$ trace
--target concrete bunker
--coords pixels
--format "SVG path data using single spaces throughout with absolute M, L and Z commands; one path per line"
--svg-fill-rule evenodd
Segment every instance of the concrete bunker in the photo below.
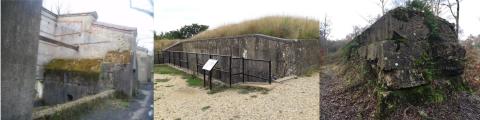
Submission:
M 188 62 L 182 62 L 181 64 L 190 66 L 192 70 L 196 69 L 195 63 L 197 63 L 194 55 L 181 54 L 180 52 L 187 53 L 207 54 L 214 55 L 216 59 L 221 59 L 219 65 L 223 70 L 228 71 L 230 61 L 232 64 L 232 72 L 237 73 L 243 71 L 249 74 L 259 74 L 267 78 L 272 78 L 273 80 L 292 75 L 299 75 L 303 74 L 307 71 L 318 68 L 320 56 L 320 49 L 319 40 L 316 39 L 308 40 L 286 39 L 258 34 L 252 34 L 248 35 L 245 35 L 197 40 L 188 40 L 182 41 L 164 49 L 163 51 L 173 51 L 178 53 L 172 53 L 164 54 L 160 51 L 157 51 L 155 58 L 155 63 L 168 62 L 167 57 L 172 57 Z M 243 70 L 242 58 L 245 59 L 250 59 L 255 60 L 244 65 L 249 70 Z M 200 62 L 205 62 L 209 56 L 200 56 Z M 254 61 L 270 61 L 272 66 Z M 271 72 L 271 76 L 266 75 L 269 68 Z M 228 56 L 231 56 L 233 59 L 229 61 Z M 250 77 L 255 81 L 255 77 Z M 241 78 L 232 78 L 238 80 Z
M 458 41 L 453 25 L 447 21 L 439 17 L 420 11 L 407 8 L 399 7 L 388 12 L 363 32 L 357 36 L 343 48 L 343 59 L 342 63 L 345 88 L 352 94 L 356 93 L 348 90 L 363 90 L 369 92 L 363 92 L 361 96 L 373 95 L 377 98 L 367 99 L 375 102 L 369 103 L 362 103 L 362 105 L 376 103 L 374 109 L 366 110 L 372 114 L 366 112 L 360 113 L 364 116 L 373 115 L 377 118 L 382 119 L 388 118 L 391 113 L 398 113 L 399 109 L 409 105 L 429 105 L 432 103 L 442 103 L 448 99 L 454 91 L 468 90 L 462 80 L 461 75 L 463 72 L 465 51 Z M 365 99 L 360 96 L 355 99 Z

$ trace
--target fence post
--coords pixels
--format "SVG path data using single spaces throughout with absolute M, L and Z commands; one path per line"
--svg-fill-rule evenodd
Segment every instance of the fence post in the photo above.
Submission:
M 191 70 L 189 68 L 189 58 L 188 60 L 189 53 L 186 52 L 185 55 L 186 53 L 186 66 L 187 70 Z
M 244 60 L 245 60 L 242 56 L 242 82 L 245 83 L 245 72 L 244 74 L 245 70 L 245 64 Z
M 160 53 L 158 51 L 156 55 L 157 57 L 156 56 L 157 60 L 155 63 L 156 64 L 160 64 L 160 60 L 159 56 L 160 58 Z
M 232 84 L 232 80 L 231 82 L 232 78 L 232 56 L 229 56 L 229 86 L 230 88 Z
M 269 76 L 268 79 L 270 85 L 272 80 L 271 73 L 271 61 L 269 61 L 268 70 L 269 68 L 268 75 Z
M 204 80 L 203 78 L 204 82 L 204 87 L 206 87 L 206 70 L 203 70 L 203 76 Z
M 209 71 L 209 87 L 211 91 L 212 89 L 212 71 Z
M 198 65 L 199 67 L 198 62 L 198 55 L 199 54 L 195 53 L 195 58 L 196 62 L 195 66 L 195 70 L 194 74 L 196 75 L 196 72 L 198 72 Z

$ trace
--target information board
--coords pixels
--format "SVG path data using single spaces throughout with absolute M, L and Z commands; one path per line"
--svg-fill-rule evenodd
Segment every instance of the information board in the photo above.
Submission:
M 202 68 L 204 70 L 211 71 L 218 61 L 218 60 L 213 59 L 209 59 L 204 65 Z

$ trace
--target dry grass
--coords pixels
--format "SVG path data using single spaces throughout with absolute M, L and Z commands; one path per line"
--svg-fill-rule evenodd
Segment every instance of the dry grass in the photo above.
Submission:
M 480 48 L 472 48 L 466 47 L 466 51 L 467 51 L 466 55 L 466 59 L 467 59 L 465 68 L 464 77 L 465 79 L 472 88 L 473 86 L 474 91 L 475 91 L 479 92 L 476 94 L 480 94 L 480 53 Z
M 131 54 L 129 50 L 126 50 L 121 52 L 119 51 L 109 51 L 105 56 L 104 62 L 115 63 L 121 64 L 125 64 L 130 63 L 131 55 L 129 54 Z
M 212 30 L 208 30 L 201 33 L 197 35 L 192 37 L 192 39 L 200 39 L 221 37 L 250 34 L 263 34 L 271 36 L 289 39 L 319 39 L 319 22 L 320 21 L 304 17 L 280 16 L 268 16 L 257 19 L 249 20 L 242 22 L 234 24 L 225 25 Z
M 178 41 L 176 40 L 155 40 L 154 43 L 154 50 L 156 51 L 161 50 L 165 48 L 170 46 L 171 45 L 172 45 Z
M 101 59 L 57 59 L 53 59 L 55 60 L 51 60 L 45 67 L 46 70 L 57 71 L 63 71 L 82 72 L 90 72 L 99 73 L 100 71 Z

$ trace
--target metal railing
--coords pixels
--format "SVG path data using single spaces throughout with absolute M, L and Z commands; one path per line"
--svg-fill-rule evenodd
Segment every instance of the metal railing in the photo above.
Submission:
M 175 66 L 193 71 L 196 71 L 192 74 L 203 74 L 205 82 L 205 76 L 209 74 L 205 72 L 201 69 L 206 61 L 209 59 L 214 59 L 219 60 L 217 64 L 212 70 L 212 77 L 223 82 L 224 83 L 228 83 L 230 87 L 233 84 L 241 82 L 268 82 L 270 85 L 272 81 L 271 68 L 271 61 L 267 60 L 251 59 L 240 57 L 234 57 L 227 55 L 211 54 L 201 53 L 197 53 L 178 51 L 162 51 L 155 54 L 155 64 L 163 64 L 167 63 Z

